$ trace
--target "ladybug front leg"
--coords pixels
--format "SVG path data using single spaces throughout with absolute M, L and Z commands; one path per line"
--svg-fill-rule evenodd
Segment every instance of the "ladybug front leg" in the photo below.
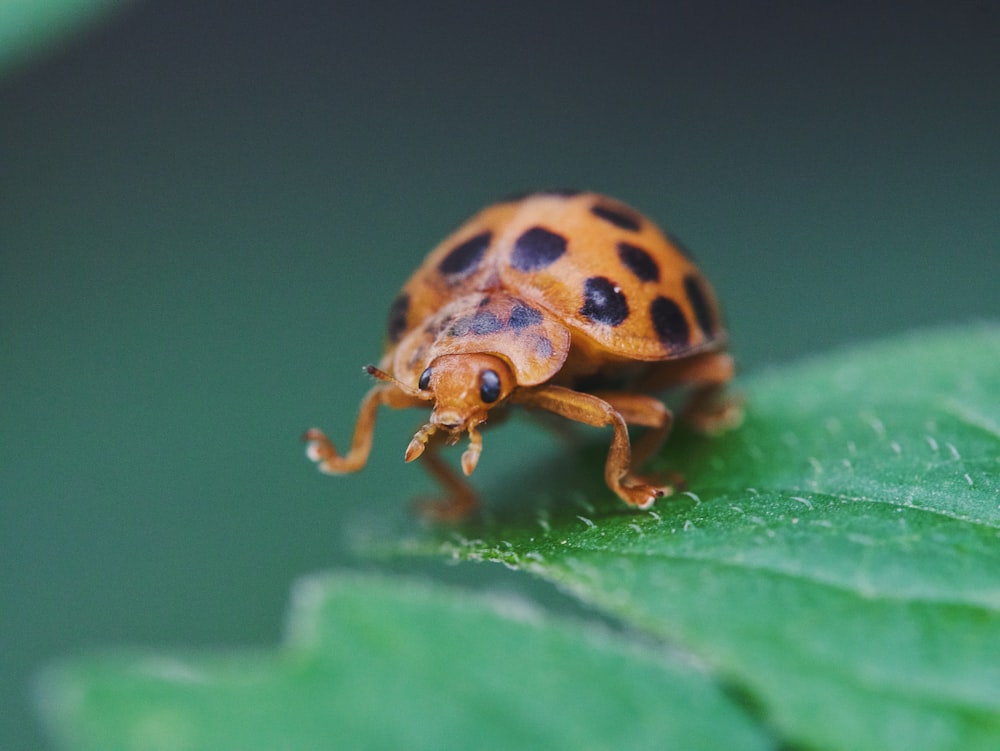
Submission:
M 404 393 L 391 383 L 382 383 L 371 388 L 362 401 L 354 432 L 350 450 L 346 455 L 340 455 L 326 435 L 317 428 L 308 429 L 302 438 L 307 442 L 307 456 L 317 464 L 319 470 L 328 474 L 339 474 L 350 473 L 360 470 L 366 463 L 370 454 L 378 406 L 383 405 L 399 409 L 422 406 L 427 406 L 425 401 Z
M 559 386 L 550 385 L 515 392 L 510 399 L 518 403 L 543 409 L 594 427 L 613 426 L 613 435 L 605 466 L 605 479 L 610 489 L 628 504 L 644 509 L 652 505 L 657 498 L 673 492 L 670 487 L 649 485 L 630 475 L 632 456 L 626 418 L 608 399 Z M 653 450 L 665 436 L 671 424 L 671 413 L 658 399 L 640 394 L 617 393 L 609 396 L 622 408 L 634 424 L 651 427 L 650 435 L 643 440 L 640 448 L 643 453 Z
M 646 460 L 657 451 L 669 434 L 674 421 L 673 414 L 662 401 L 649 395 L 629 392 L 612 392 L 596 391 L 593 395 L 604 400 L 621 414 L 627 425 L 648 428 L 631 447 L 631 463 L 633 467 L 641 467 Z

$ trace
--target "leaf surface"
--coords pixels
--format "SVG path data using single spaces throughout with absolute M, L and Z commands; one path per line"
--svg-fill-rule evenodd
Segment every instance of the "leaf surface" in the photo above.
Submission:
M 442 543 L 443 552 L 458 558 L 498 561 L 547 579 L 636 627 L 684 646 L 750 695 L 779 733 L 795 744 L 822 749 L 996 749 L 1000 742 L 1000 330 L 994 325 L 926 332 L 835 353 L 748 379 L 749 416 L 741 429 L 718 439 L 683 438 L 668 444 L 663 459 L 683 471 L 693 492 L 661 502 L 652 513 L 624 513 L 611 501 L 587 499 L 571 513 L 559 506 L 533 526 L 475 533 L 475 538 Z
M 639 649 L 617 635 L 580 624 L 555 620 L 524 601 L 483 597 L 402 578 L 337 574 L 306 578 L 296 587 L 286 645 L 275 653 L 244 652 L 179 656 L 127 653 L 82 658 L 50 668 L 40 680 L 41 703 L 58 746 L 67 749 L 177 751 L 184 749 L 374 749 L 573 748 L 577 749 L 698 747 L 744 749 L 771 749 L 768 739 L 707 674 L 671 659 L 662 649 Z

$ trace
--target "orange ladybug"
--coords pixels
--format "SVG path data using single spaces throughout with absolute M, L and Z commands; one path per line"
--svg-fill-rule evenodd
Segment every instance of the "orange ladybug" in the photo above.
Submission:
M 435 248 L 406 284 L 390 308 L 385 351 L 379 365 L 365 368 L 380 381 L 363 399 L 349 452 L 341 456 L 320 429 L 307 430 L 308 455 L 324 472 L 336 474 L 358 471 L 369 459 L 377 408 L 431 407 L 430 419 L 417 431 L 404 453 L 407 463 L 420 457 L 449 492 L 446 498 L 425 508 L 433 517 L 461 519 L 477 506 L 471 486 L 438 457 L 436 436 L 453 445 L 467 432 L 470 441 L 460 460 L 464 475 L 473 473 L 482 452 L 481 428 L 492 412 L 501 413 L 513 405 L 548 411 L 591 426 L 612 426 L 613 436 L 605 467 L 606 485 L 628 504 L 644 510 L 673 488 L 636 477 L 630 470 L 657 449 L 670 430 L 673 414 L 652 392 L 684 384 L 693 388 L 683 414 L 697 428 L 708 433 L 737 424 L 743 413 L 737 401 L 723 397 L 722 388 L 734 375 L 734 360 L 725 351 L 726 338 L 715 294 L 682 246 L 633 209 L 601 194 L 576 191 L 547 191 L 510 198 L 484 208 Z M 631 449 L 628 425 L 648 429 Z

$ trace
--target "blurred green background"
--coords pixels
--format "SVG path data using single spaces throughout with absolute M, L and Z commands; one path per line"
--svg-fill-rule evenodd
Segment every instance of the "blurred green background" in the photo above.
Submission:
M 31 671 L 55 656 L 111 644 L 185 645 L 272 644 L 278 639 L 290 581 L 302 573 L 348 561 L 351 549 L 418 529 L 406 500 L 432 487 L 421 471 L 400 461 L 417 416 L 384 415 L 368 470 L 341 480 L 321 476 L 305 461 L 298 435 L 315 423 L 345 445 L 366 380 L 360 366 L 378 357 L 387 303 L 428 249 L 479 206 L 509 191 L 573 185 L 613 194 L 647 212 L 691 246 L 724 300 L 740 362 L 748 369 L 920 325 L 971 320 L 1000 313 L 1000 3 L 984 1 L 893 3 L 717 2 L 412 3 L 149 0 L 106 13 L 112 3 L 90 2 L 102 23 L 54 14 L 33 25 L 6 6 L 0 58 L 0 610 L 0 748 L 32 747 L 42 742 L 28 708 Z M 566 449 L 514 424 L 489 437 L 476 481 L 494 499 L 512 466 Z

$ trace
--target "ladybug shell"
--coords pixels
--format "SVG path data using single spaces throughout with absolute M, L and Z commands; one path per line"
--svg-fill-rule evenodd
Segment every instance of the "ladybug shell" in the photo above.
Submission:
M 390 310 L 385 364 L 392 367 L 398 379 L 415 382 L 423 365 L 444 352 L 496 352 L 512 362 L 519 385 L 539 384 L 559 370 L 572 347 L 595 367 L 605 362 L 670 360 L 723 346 L 725 337 L 716 296 L 692 260 L 648 219 L 626 205 L 597 193 L 537 193 L 485 207 L 435 248 L 403 288 Z
M 502 292 L 468 294 L 450 303 L 426 320 L 423 325 L 406 336 L 393 353 L 395 377 L 407 383 L 416 383 L 422 371 L 439 355 L 487 352 L 500 354 L 509 362 L 519 386 L 532 386 L 546 381 L 559 371 L 566 359 L 571 345 L 571 333 L 556 317 Z

